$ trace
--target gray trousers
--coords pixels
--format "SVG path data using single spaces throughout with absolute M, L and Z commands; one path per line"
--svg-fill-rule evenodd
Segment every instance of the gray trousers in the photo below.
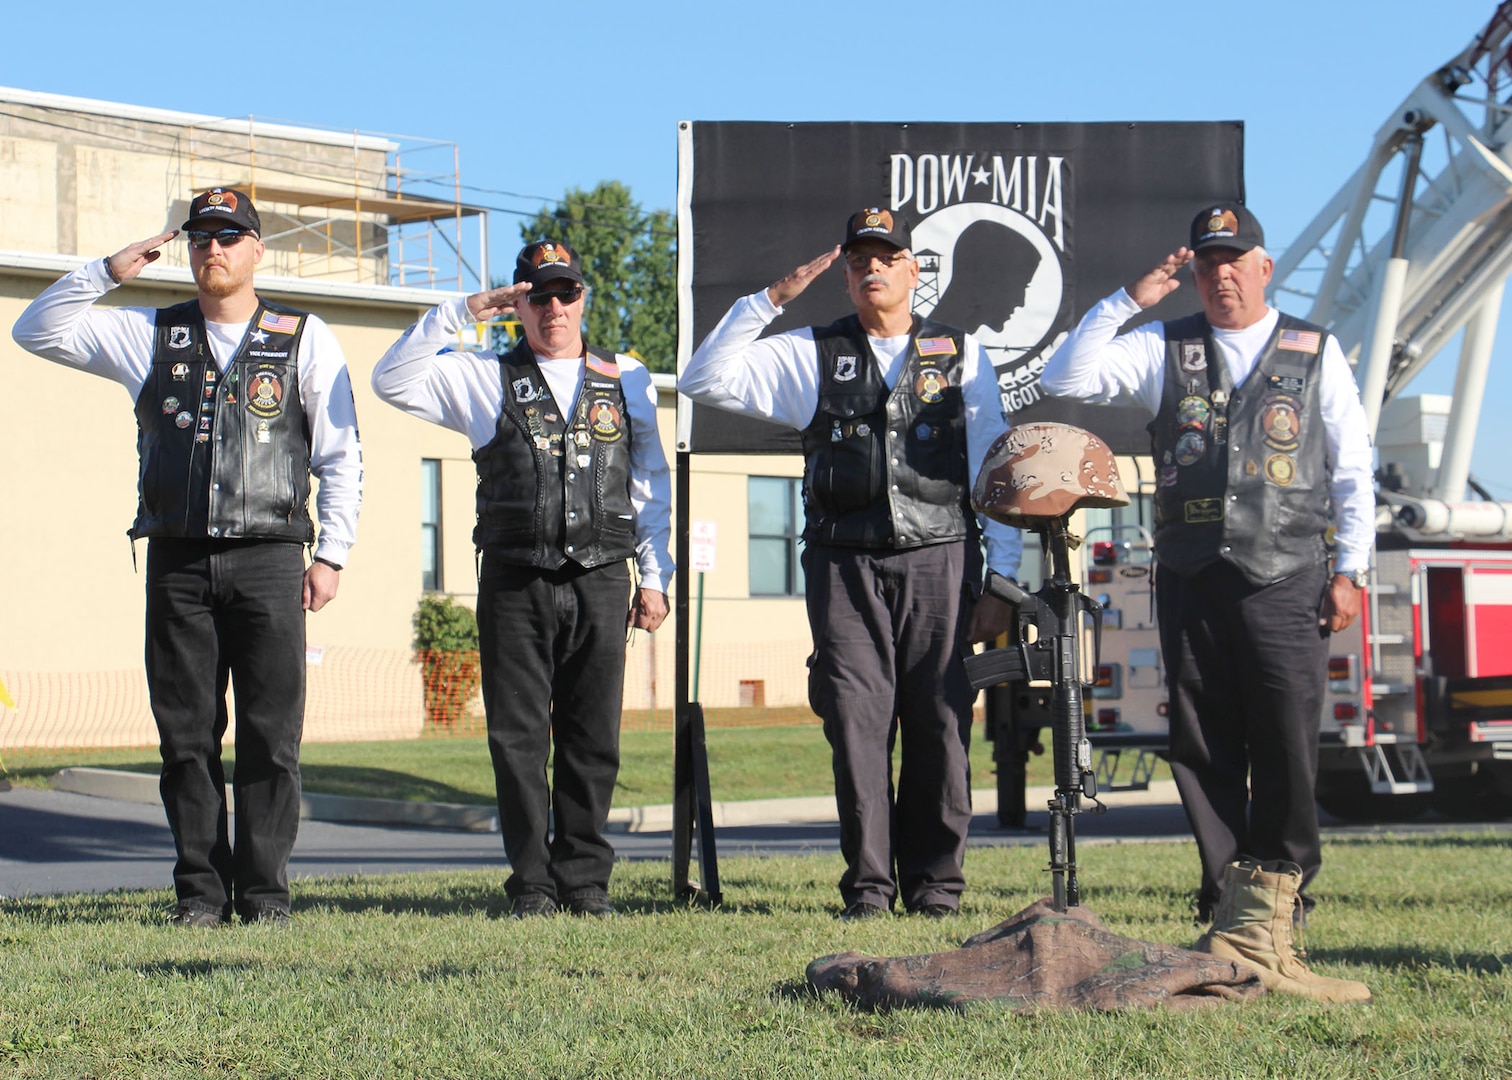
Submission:
M 963 578 L 964 542 L 953 542 L 896 553 L 809 545 L 804 552 L 808 614 L 815 648 L 809 662 L 810 702 L 831 744 L 842 852 L 848 865 L 839 885 L 845 905 L 864 901 L 889 909 L 898 894 L 909 910 L 936 903 L 955 908 L 965 885 L 962 864 L 971 812 L 968 754 L 973 697 L 963 664 L 969 610 Z M 891 768 L 892 750 L 902 735 L 896 789 Z

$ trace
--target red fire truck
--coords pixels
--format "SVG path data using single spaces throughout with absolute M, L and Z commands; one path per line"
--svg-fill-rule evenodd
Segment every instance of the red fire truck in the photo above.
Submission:
M 1456 817 L 1496 817 L 1512 812 L 1512 546 L 1416 545 L 1387 533 L 1380 538 L 1361 620 L 1332 639 L 1327 695 L 1320 725 L 1319 803 L 1329 814 L 1347 820 L 1406 819 L 1431 808 Z M 1157 634 L 1149 532 L 1137 525 L 1090 530 L 1084 548 L 1083 588 L 1105 608 L 1100 642 L 1088 641 L 1087 729 L 1096 752 L 1101 789 L 1144 786 L 1166 748 L 1166 687 Z M 994 718 L 1011 717 L 992 730 L 999 767 L 999 817 L 1004 825 L 1023 825 L 1022 767 L 1040 739 L 1042 692 L 1033 687 L 999 688 Z

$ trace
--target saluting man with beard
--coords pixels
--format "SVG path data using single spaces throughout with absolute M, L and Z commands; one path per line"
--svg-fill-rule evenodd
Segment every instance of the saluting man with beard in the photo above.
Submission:
M 194 197 L 184 224 L 198 297 L 168 308 L 97 307 L 95 302 L 138 276 L 180 232 L 175 229 L 87 263 L 48 288 L 25 310 L 12 332 L 18 344 L 39 356 L 120 382 L 135 401 L 140 462 L 139 509 L 130 535 L 147 538 L 146 670 L 163 763 L 160 788 L 176 848 L 174 925 L 206 928 L 229 920 L 287 922 L 291 908 L 286 869 L 298 828 L 300 800 L 299 754 L 305 697 L 305 611 L 320 611 L 333 597 L 355 536 L 361 495 L 361 453 L 351 387 L 340 346 L 328 326 L 314 315 L 266 301 L 254 290 L 253 273 L 264 253 L 259 214 L 244 191 L 217 187 Z M 236 702 L 235 835 L 229 836 L 220 743 L 228 724 L 225 692 L 233 682 Z M 311 474 L 319 478 L 318 536 L 307 509 Z

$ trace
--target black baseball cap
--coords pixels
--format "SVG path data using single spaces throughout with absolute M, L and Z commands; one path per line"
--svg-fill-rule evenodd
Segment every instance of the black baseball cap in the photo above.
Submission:
M 1242 252 L 1264 246 L 1264 234 L 1259 222 L 1244 205 L 1236 203 L 1216 203 L 1199 212 L 1192 222 L 1190 232 L 1190 247 L 1194 252 L 1216 247 L 1231 248 Z
M 887 210 L 871 207 L 862 209 L 848 217 L 842 250 L 847 250 L 857 241 L 864 239 L 877 239 L 900 249 L 911 247 L 911 232 L 907 221 Z
M 188 219 L 180 227 L 184 230 L 216 230 L 229 227 L 250 230 L 261 235 L 260 217 L 247 193 L 235 189 L 218 187 L 208 190 L 196 196 L 191 203 Z
M 519 253 L 514 274 L 514 283 L 528 282 L 535 287 L 552 280 L 565 279 L 582 283 L 581 262 L 577 252 L 569 245 L 560 241 L 542 240 L 526 245 Z

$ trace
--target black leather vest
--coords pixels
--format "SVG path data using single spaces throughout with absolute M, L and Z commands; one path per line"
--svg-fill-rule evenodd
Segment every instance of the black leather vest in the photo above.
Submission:
M 813 331 L 820 365 L 819 404 L 813 419 L 801 433 L 805 462 L 806 541 L 833 546 L 903 550 L 958 540 L 977 534 L 976 518 L 970 509 L 964 405 L 961 388 L 963 332 L 915 317 L 906 359 L 894 389 L 889 391 L 860 320 L 853 314 Z
M 254 538 L 311 542 L 315 531 L 308 513 L 310 440 L 300 394 L 297 353 L 308 314 L 259 299 L 259 305 L 224 375 L 218 371 L 207 338 L 198 299 L 157 311 L 153 363 L 136 401 L 139 460 L 139 506 L 131 537 Z
M 1256 586 L 1274 583 L 1324 561 L 1330 505 L 1327 441 L 1319 402 L 1325 329 L 1281 314 L 1275 332 L 1241 387 L 1234 388 L 1205 317 L 1199 314 L 1165 324 L 1167 348 L 1164 391 L 1159 413 L 1149 426 L 1157 471 L 1155 550 L 1161 564 L 1186 577 L 1220 558 L 1234 564 Z
M 554 569 L 570 561 L 587 569 L 629 557 L 635 550 L 635 518 L 630 496 L 630 451 L 634 433 L 614 355 L 589 347 L 579 399 L 568 407 L 555 400 L 525 339 L 500 360 L 504 397 L 494 439 L 472 452 L 478 475 L 475 547 L 510 563 Z

